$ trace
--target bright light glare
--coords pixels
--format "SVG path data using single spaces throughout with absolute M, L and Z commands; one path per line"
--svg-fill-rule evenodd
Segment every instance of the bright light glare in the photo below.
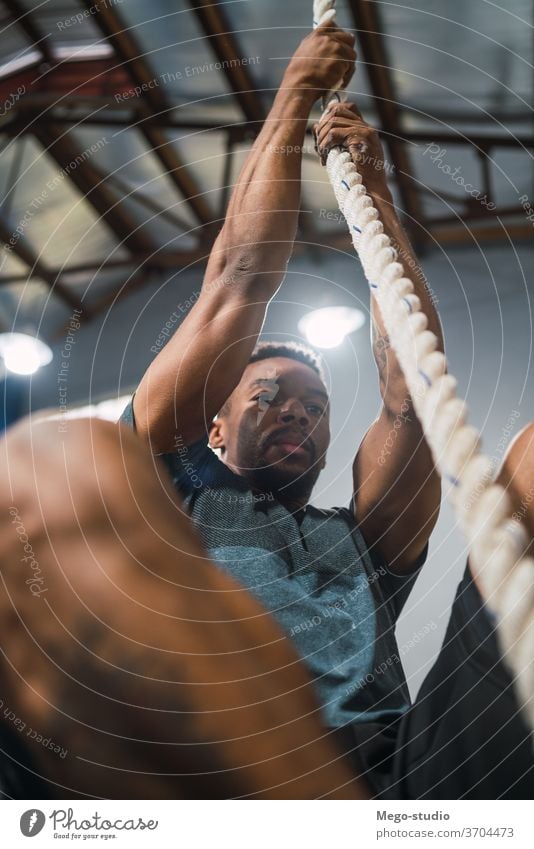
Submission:
M 50 363 L 53 357 L 52 350 L 45 343 L 33 336 L 21 333 L 0 333 L 0 355 L 3 359 L 5 368 L 13 373 L 21 375 L 29 375 L 34 373 L 41 367 Z
M 337 347 L 343 342 L 346 336 L 362 327 L 365 323 L 365 316 L 363 312 L 357 309 L 340 306 L 335 306 L 315 310 L 304 316 L 299 322 L 299 330 L 304 334 L 311 345 L 324 349 Z

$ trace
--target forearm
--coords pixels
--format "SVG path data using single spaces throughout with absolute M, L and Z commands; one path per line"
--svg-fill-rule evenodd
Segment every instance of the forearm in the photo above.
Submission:
M 235 270 L 240 279 L 248 278 L 257 283 L 262 280 L 268 293 L 274 294 L 282 279 L 291 253 L 296 232 L 300 205 L 301 163 L 303 145 L 308 117 L 315 98 L 315 92 L 303 89 L 298 90 L 283 85 L 242 169 L 231 196 L 224 225 L 212 250 L 205 278 L 208 282 L 231 269 Z

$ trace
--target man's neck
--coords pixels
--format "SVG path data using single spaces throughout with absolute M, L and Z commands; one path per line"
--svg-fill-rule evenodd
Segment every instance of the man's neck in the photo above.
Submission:
M 306 508 L 309 499 L 305 497 L 300 499 L 285 499 L 275 496 L 277 499 L 289 512 L 293 514 L 303 510 Z
M 259 486 L 246 475 L 242 474 L 233 464 L 223 460 L 229 469 L 235 474 L 247 481 L 252 490 L 256 493 L 261 494 L 269 494 L 292 514 L 296 513 L 304 509 L 308 503 L 311 493 L 307 493 L 293 497 L 290 492 L 287 492 L 288 487 L 284 487 L 286 491 L 274 490 L 268 490 Z

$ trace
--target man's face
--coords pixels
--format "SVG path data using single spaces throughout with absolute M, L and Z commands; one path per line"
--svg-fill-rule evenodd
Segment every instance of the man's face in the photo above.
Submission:
M 248 365 L 239 384 L 232 394 L 229 411 L 218 418 L 212 428 L 210 442 L 213 447 L 221 449 L 221 457 L 232 470 L 243 476 L 259 489 L 274 492 L 282 499 L 308 497 L 325 462 L 325 457 L 330 438 L 328 397 L 324 385 L 316 372 L 309 366 L 287 357 L 273 357 Z

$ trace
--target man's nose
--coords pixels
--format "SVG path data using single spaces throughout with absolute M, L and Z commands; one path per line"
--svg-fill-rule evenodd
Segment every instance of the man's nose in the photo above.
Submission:
M 309 424 L 309 418 L 305 408 L 299 401 L 294 400 L 283 405 L 284 406 L 280 409 L 279 420 L 285 424 L 287 424 L 296 421 L 303 427 Z

